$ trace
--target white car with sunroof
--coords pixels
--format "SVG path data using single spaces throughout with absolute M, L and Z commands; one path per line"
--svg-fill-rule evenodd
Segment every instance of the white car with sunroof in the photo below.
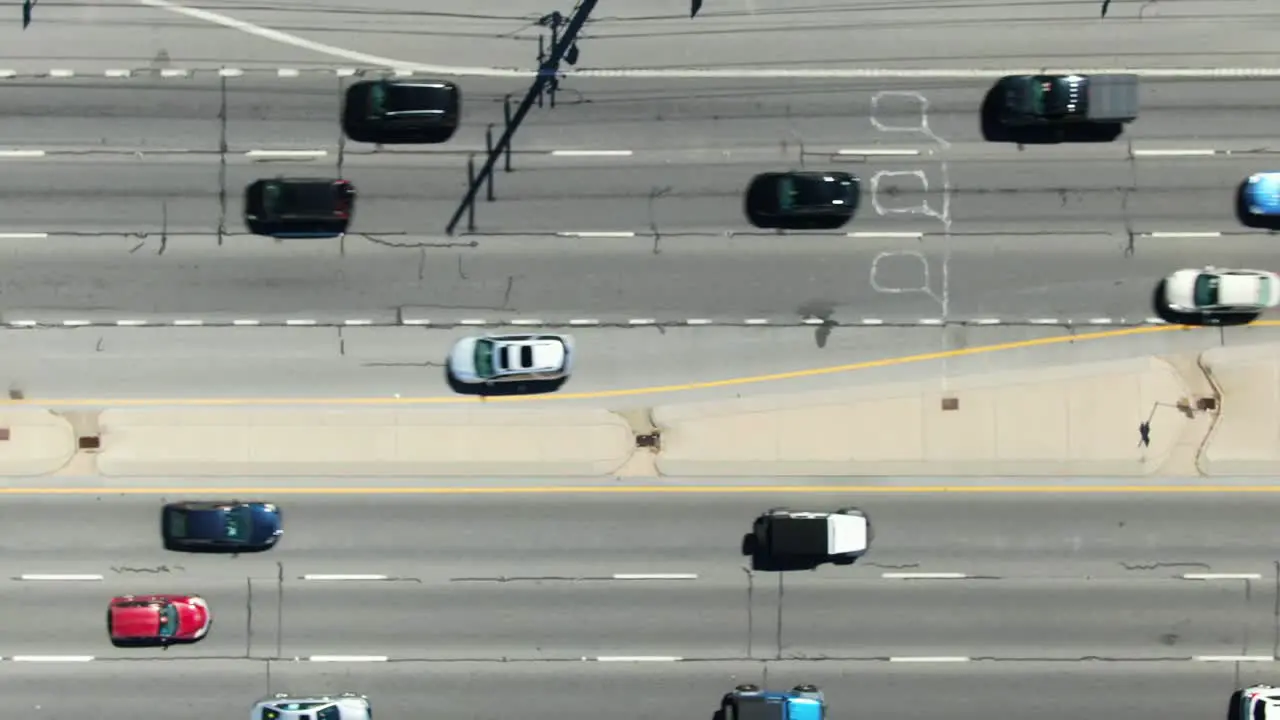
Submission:
M 1164 279 L 1163 301 L 1168 309 L 1179 313 L 1205 315 L 1257 313 L 1280 305 L 1280 274 L 1263 270 L 1218 268 L 1210 266 L 1199 269 L 1185 269 L 1174 272 Z
M 551 334 L 475 336 L 463 338 L 456 342 L 448 358 L 447 365 L 450 374 L 457 382 L 474 385 L 558 380 L 569 378 L 572 368 L 574 346 L 572 336 Z

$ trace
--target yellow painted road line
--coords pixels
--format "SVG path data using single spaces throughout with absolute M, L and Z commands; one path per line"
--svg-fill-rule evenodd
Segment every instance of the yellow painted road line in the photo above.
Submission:
M 928 485 L 896 486 L 848 484 L 834 485 L 785 485 L 617 486 L 443 487 L 261 487 L 73 488 L 0 488 L 0 495 L 72 496 L 109 495 L 218 496 L 336 495 L 341 496 L 402 495 L 659 495 L 682 494 L 818 494 L 851 493 L 884 495 L 903 494 L 951 495 L 1012 494 L 1280 494 L 1280 485 L 1217 485 L 1200 483 L 1183 485 L 1036 485 Z
M 407 406 L 440 404 L 538 402 L 612 398 L 710 389 L 807 378 L 1029 348 L 1176 331 L 1193 332 L 1202 328 L 1167 325 L 1119 329 L 1074 335 L 1066 335 L 865 361 L 856 363 L 712 381 L 589 392 L 480 398 L 467 396 L 421 397 L 305 398 L 181 398 L 167 399 L 133 398 L 0 400 L 0 405 L 24 405 L 46 407 L 90 406 L 95 407 L 226 406 L 282 406 L 286 405 L 363 406 Z M 1278 327 L 1280 321 L 1259 321 L 1253 326 Z

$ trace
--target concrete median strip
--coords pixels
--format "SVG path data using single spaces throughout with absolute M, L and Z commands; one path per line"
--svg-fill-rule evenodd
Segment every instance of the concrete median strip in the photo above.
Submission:
M 47 475 L 62 469 L 71 461 L 77 451 L 77 436 L 71 424 L 65 419 L 46 410 L 22 408 L 11 408 L 0 411 L 0 476 L 13 477 Z
M 1252 346 L 1216 348 L 1202 354 L 1202 365 L 1222 395 L 1222 407 L 1219 420 L 1210 433 L 1200 457 L 1201 470 L 1207 475 L 1222 476 L 1271 476 L 1280 473 L 1280 381 L 1280 356 L 1274 344 Z
M 624 418 L 604 410 L 509 410 L 481 407 L 465 410 L 393 410 L 371 409 L 327 410 L 259 409 L 109 409 L 99 415 L 101 448 L 96 457 L 98 473 L 109 476 L 499 476 L 600 476 L 612 473 L 626 463 L 635 449 L 634 434 Z

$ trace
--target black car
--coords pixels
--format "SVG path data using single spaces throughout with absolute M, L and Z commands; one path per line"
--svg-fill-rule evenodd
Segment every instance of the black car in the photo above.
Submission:
M 376 80 L 354 83 L 346 92 L 342 120 L 343 131 L 352 141 L 382 144 L 437 144 L 447 142 L 457 130 L 461 115 L 461 92 L 456 84 L 446 81 L 408 81 Z
M 276 505 L 263 502 L 227 501 L 189 501 L 167 504 L 163 507 L 161 519 L 162 536 L 165 549 L 175 551 L 219 553 L 245 553 L 266 551 L 275 546 L 283 533 L 281 511 Z
M 745 211 L 749 222 L 755 227 L 771 229 L 838 229 L 855 216 L 859 201 L 860 183 L 857 177 L 845 172 L 823 171 L 794 171 L 777 173 L 763 173 L 753 178 L 746 192 Z
M 356 192 L 354 187 L 349 181 L 327 178 L 277 178 L 257 180 L 245 188 L 244 222 L 252 234 L 280 238 L 325 238 L 338 237 L 346 233 L 354 211 Z

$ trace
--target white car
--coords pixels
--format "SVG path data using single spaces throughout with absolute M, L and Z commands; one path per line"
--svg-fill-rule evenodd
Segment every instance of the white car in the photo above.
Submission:
M 533 335 L 472 336 L 461 339 L 454 346 L 448 358 L 448 370 L 456 381 L 467 384 L 487 384 L 536 381 L 548 381 L 566 378 L 570 375 L 573 357 L 573 337 L 550 334 Z
M 1223 269 L 1210 266 L 1202 269 L 1187 269 L 1176 271 L 1164 279 L 1164 300 L 1168 308 L 1177 312 L 1203 314 L 1236 313 L 1253 313 L 1280 306 L 1280 274 L 1267 271 L 1243 269 Z
M 1280 690 L 1269 685 L 1255 685 L 1235 692 L 1232 696 L 1228 711 L 1228 720 L 1266 720 L 1280 717 Z
M 250 720 L 371 720 L 372 715 L 370 702 L 366 696 L 346 692 L 334 695 L 292 695 L 285 693 L 278 693 L 255 703 L 250 716 Z

